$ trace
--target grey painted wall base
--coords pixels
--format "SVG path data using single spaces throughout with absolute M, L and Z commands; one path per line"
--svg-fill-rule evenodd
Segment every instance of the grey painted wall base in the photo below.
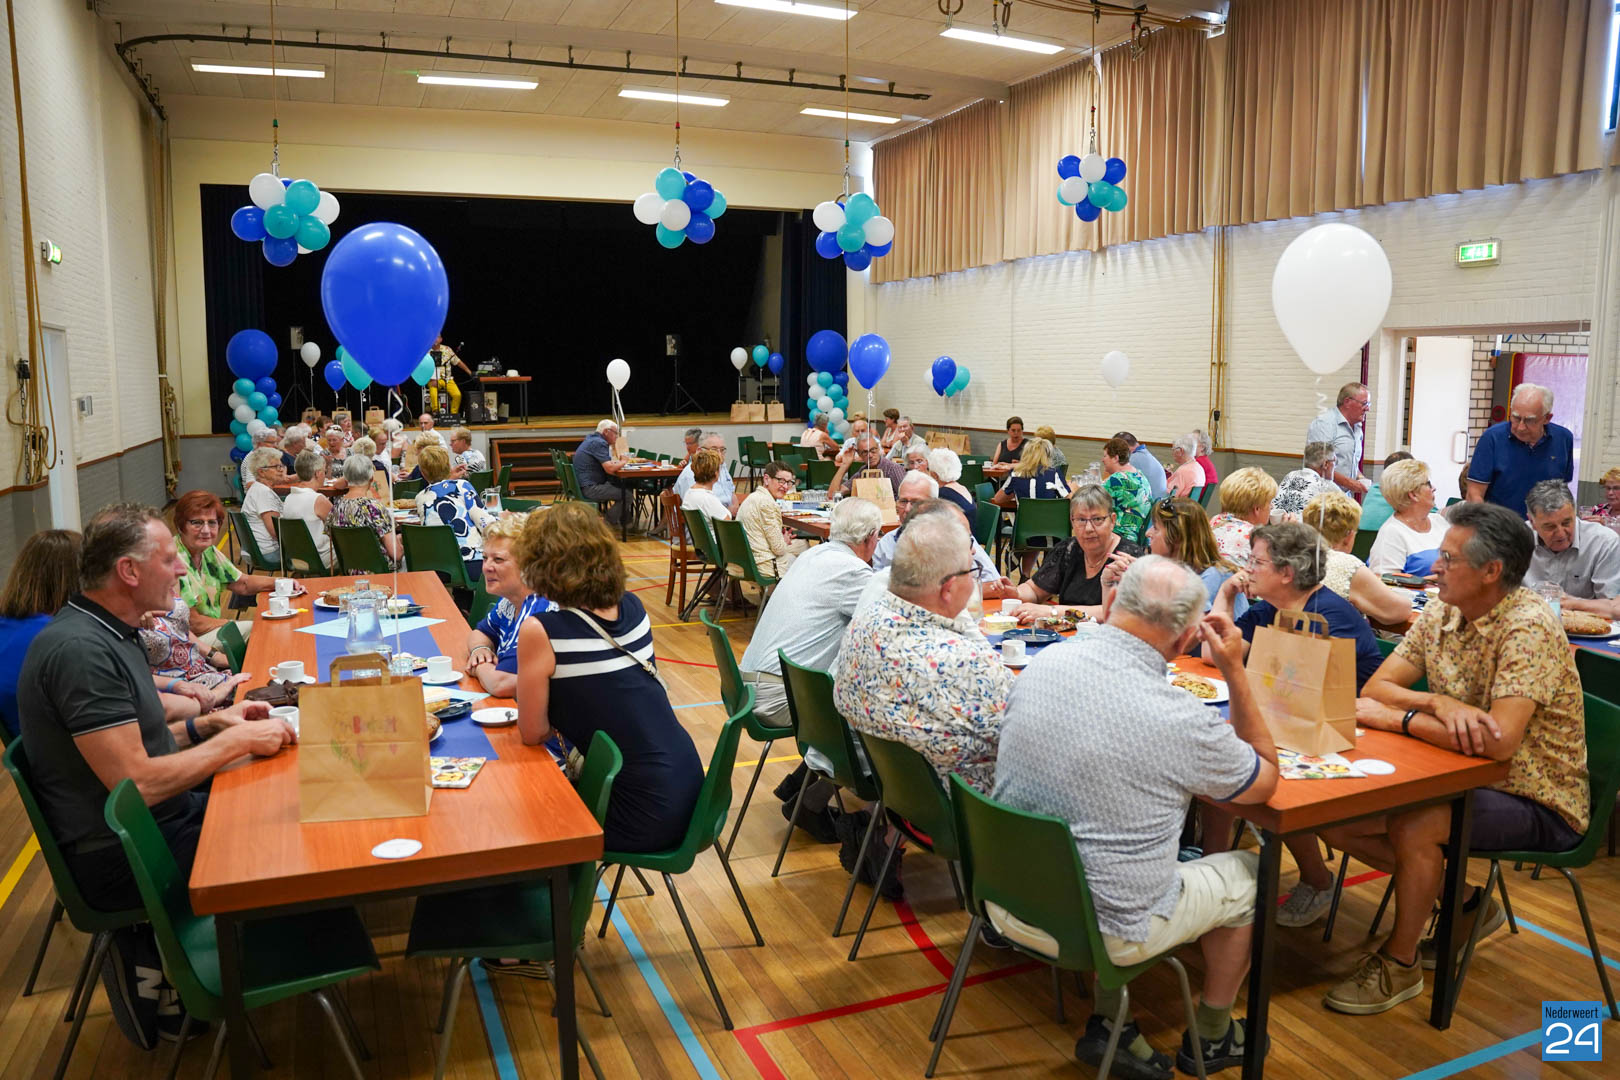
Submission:
M 108 504 L 122 501 L 137 501 L 161 508 L 166 503 L 161 442 L 154 442 L 116 457 L 79 467 L 78 478 L 81 523 Z M 8 524 L 0 527 L 0 567 L 8 575 L 16 553 L 27 539 L 36 532 L 52 527 L 48 487 L 42 486 L 34 490 L 16 491 L 0 497 L 0 514 Z

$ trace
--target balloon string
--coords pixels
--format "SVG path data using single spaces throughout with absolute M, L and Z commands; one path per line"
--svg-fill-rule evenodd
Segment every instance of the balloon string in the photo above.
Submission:
M 271 71 L 272 121 L 272 135 L 273 147 L 271 173 L 279 178 L 279 125 L 277 92 L 276 49 L 275 0 L 270 0 L 270 37 Z
M 849 29 L 850 17 L 849 0 L 844 1 L 844 46 L 845 74 L 843 83 L 844 115 L 845 194 L 848 195 L 848 177 L 850 165 L 850 98 L 849 100 L 851 73 Z
M 675 14 L 675 50 L 676 54 L 674 67 L 675 73 L 675 122 L 674 126 L 675 146 L 674 162 L 678 169 L 680 164 L 680 97 L 681 71 L 683 66 L 680 50 L 680 0 L 674 0 Z

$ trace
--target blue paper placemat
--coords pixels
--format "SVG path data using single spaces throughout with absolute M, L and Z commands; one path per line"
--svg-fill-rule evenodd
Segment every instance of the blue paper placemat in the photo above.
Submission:
M 312 626 L 298 628 L 298 632 L 309 634 L 319 637 L 329 637 L 341 640 L 346 638 L 348 626 L 346 616 L 336 612 L 324 613 L 317 610 L 317 619 Z M 411 616 L 403 619 L 383 618 L 379 620 L 385 639 L 392 639 L 396 631 L 407 634 L 417 630 L 423 630 L 444 620 L 419 616 Z M 318 617 L 323 613 L 332 616 L 323 620 Z
M 445 722 L 442 727 L 442 735 L 430 745 L 430 756 L 441 757 L 482 757 L 493 760 L 498 758 L 483 728 L 468 717 Z

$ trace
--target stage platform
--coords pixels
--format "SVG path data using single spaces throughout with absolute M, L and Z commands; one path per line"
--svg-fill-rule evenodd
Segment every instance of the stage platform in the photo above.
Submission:
M 486 432 L 496 437 L 508 437 L 525 431 L 550 432 L 594 429 L 597 423 L 606 418 L 606 414 L 575 414 L 573 415 L 541 416 L 531 415 L 527 422 L 513 421 L 498 423 L 465 425 L 473 432 Z M 673 415 L 643 414 L 626 414 L 625 426 L 635 428 L 668 427 L 686 428 L 699 426 L 707 428 L 731 424 L 729 412 L 723 413 L 697 413 Z

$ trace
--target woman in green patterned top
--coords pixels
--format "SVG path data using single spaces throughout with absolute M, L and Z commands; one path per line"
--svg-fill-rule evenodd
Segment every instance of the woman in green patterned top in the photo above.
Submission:
M 1131 444 L 1115 436 L 1103 446 L 1101 465 L 1105 477 L 1103 485 L 1113 500 L 1115 519 L 1115 533 L 1124 541 L 1135 544 L 1141 543 L 1152 502 L 1150 485 L 1146 477 L 1130 464 Z
M 231 596 L 250 596 L 273 589 L 274 577 L 244 574 L 216 547 L 224 528 L 225 510 L 219 498 L 211 492 L 195 490 L 179 496 L 174 506 L 173 521 L 179 555 L 186 567 L 186 573 L 178 582 L 179 593 L 190 609 L 190 630 L 207 646 L 216 645 L 218 629 L 230 620 Z M 253 623 L 244 620 L 238 626 L 245 638 Z

